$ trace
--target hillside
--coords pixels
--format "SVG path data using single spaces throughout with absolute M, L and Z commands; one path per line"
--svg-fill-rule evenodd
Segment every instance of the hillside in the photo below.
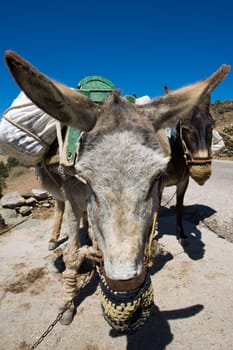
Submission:
M 7 187 L 3 189 L 2 193 L 5 194 L 11 192 L 17 191 L 22 194 L 25 193 L 31 192 L 32 189 L 39 189 L 43 188 L 38 177 L 36 176 L 34 168 L 29 168 L 26 174 L 25 173 L 20 175 L 13 179 L 8 178 L 6 179 L 6 183 Z
M 221 159 L 228 159 L 233 160 L 233 100 L 227 100 L 223 101 L 215 101 L 215 103 L 212 103 L 210 108 L 210 112 L 215 121 L 215 126 L 218 132 L 220 133 L 224 140 L 225 144 L 225 149 L 224 149 L 220 152 L 216 158 Z

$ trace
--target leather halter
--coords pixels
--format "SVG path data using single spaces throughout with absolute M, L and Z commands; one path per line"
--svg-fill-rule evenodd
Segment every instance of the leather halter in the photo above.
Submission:
M 180 120 L 178 124 L 179 130 L 179 135 L 182 146 L 184 153 L 185 162 L 187 166 L 198 165 L 206 165 L 211 164 L 212 160 L 212 153 L 208 151 L 208 157 L 204 158 L 200 158 L 196 159 L 192 157 L 192 154 L 188 148 L 185 141 L 183 137 L 183 128 L 182 123 Z

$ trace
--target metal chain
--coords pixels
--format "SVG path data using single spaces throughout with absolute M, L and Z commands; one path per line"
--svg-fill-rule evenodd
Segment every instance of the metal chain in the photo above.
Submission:
M 77 295 L 69 301 L 68 301 L 65 306 L 63 310 L 59 313 L 58 314 L 56 318 L 49 326 L 46 330 L 35 343 L 31 346 L 29 350 L 32 350 L 37 348 L 38 346 L 44 339 L 53 329 L 58 322 L 59 322 L 63 315 L 69 308 L 72 304 Z
M 33 350 L 37 348 L 39 345 L 47 336 L 52 331 L 55 326 L 61 319 L 64 314 L 70 307 L 79 294 L 81 290 L 82 289 L 90 282 L 94 274 L 95 269 L 92 269 L 84 280 L 82 285 L 74 297 L 66 303 L 62 311 L 58 313 L 58 314 L 56 318 L 49 326 L 46 330 L 39 338 L 29 349 L 29 350 Z

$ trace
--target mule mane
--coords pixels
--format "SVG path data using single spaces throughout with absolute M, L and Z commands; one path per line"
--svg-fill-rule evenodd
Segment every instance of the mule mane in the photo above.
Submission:
M 208 95 L 203 102 L 196 106 L 194 108 L 191 114 L 187 116 L 188 117 L 183 120 L 183 124 L 192 124 L 193 126 L 195 125 L 201 127 L 203 126 L 203 128 L 209 126 L 209 127 L 213 127 L 214 125 L 214 121 L 209 111 L 210 103 L 210 98 Z

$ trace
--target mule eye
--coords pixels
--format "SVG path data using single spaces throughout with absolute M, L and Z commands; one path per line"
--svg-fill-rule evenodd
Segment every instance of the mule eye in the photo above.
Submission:
M 182 126 L 182 131 L 187 134 L 189 134 L 193 131 L 187 126 Z

